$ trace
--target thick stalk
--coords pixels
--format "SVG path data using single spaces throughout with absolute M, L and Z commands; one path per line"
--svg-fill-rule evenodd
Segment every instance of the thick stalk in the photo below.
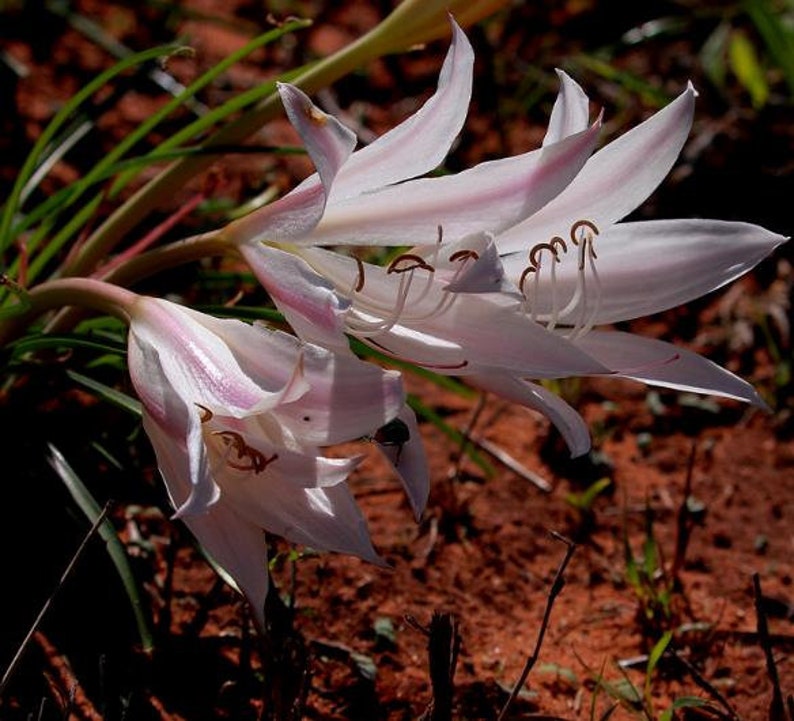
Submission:
M 33 288 L 26 296 L 26 308 L 18 315 L 5 319 L 0 325 L 0 349 L 20 336 L 35 319 L 53 309 L 75 306 L 87 308 L 116 316 L 129 323 L 129 309 L 138 296 L 129 290 L 113 284 L 90 278 L 63 278 L 45 282 Z

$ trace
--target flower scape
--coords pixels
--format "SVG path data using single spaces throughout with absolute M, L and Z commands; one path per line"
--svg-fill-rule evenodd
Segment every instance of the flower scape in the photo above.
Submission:
M 296 83 L 279 81 L 273 90 L 316 171 L 279 198 L 202 234 L 134 252 L 120 252 L 111 264 L 71 272 L 89 264 L 91 241 L 75 250 L 49 278 L 29 285 L 7 273 L 3 342 L 13 348 L 36 318 L 47 318 L 49 333 L 67 329 L 63 308 L 82 307 L 113 316 L 127 328 L 126 370 L 175 520 L 183 523 L 223 579 L 245 599 L 254 627 L 263 640 L 262 665 L 284 689 L 290 684 L 278 675 L 300 674 L 275 640 L 284 609 L 272 578 L 275 563 L 271 534 L 307 553 L 329 552 L 354 555 L 387 573 L 391 563 L 379 554 L 350 483 L 351 475 L 375 449 L 400 484 L 417 523 L 422 523 L 436 480 L 432 473 L 417 412 L 424 408 L 402 383 L 413 369 L 525 407 L 551 421 L 574 459 L 591 452 L 592 429 L 563 392 L 567 378 L 626 379 L 662 389 L 727 399 L 768 411 L 768 402 L 740 376 L 683 346 L 633 332 L 629 322 L 684 306 L 742 277 L 787 241 L 782 235 L 746 222 L 701 219 L 631 220 L 673 169 L 691 132 L 699 94 L 691 84 L 651 116 L 604 144 L 602 138 L 609 109 L 597 110 L 572 76 L 557 70 L 558 94 L 540 147 L 452 173 L 438 173 L 464 128 L 473 90 L 474 50 L 452 11 L 450 44 L 433 94 L 400 124 L 363 145 L 344 121 L 325 111 Z M 250 271 L 274 305 L 268 321 L 237 318 L 232 304 L 222 314 L 180 298 L 133 291 L 127 287 L 171 266 L 222 255 Z

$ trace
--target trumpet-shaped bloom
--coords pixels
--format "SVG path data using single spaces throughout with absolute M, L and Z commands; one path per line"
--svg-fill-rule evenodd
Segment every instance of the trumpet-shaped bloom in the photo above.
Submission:
M 177 516 L 181 517 L 211 556 L 230 573 L 251 604 L 261 623 L 267 586 L 267 561 L 262 529 L 317 549 L 348 552 L 378 563 L 363 517 L 344 481 L 360 459 L 321 456 L 320 447 L 367 436 L 396 417 L 405 403 L 399 374 L 298 341 L 293 336 L 231 320 L 216 319 L 163 300 L 141 297 L 132 304 L 128 355 L 130 375 L 143 404 L 144 422 Z
M 671 388 L 714 394 L 764 405 L 750 385 L 698 355 L 656 340 L 592 328 L 663 310 L 714 290 L 750 269 L 785 239 L 750 224 L 695 220 L 617 223 L 650 195 L 672 167 L 690 130 L 696 94 L 691 85 L 665 108 L 590 157 L 599 122 L 589 126 L 589 102 L 583 90 L 564 73 L 543 146 L 534 152 L 483 164 L 456 175 L 418 179 L 440 161 L 460 128 L 470 92 L 471 47 L 457 28 L 434 96 L 412 118 L 356 153 L 352 135 L 294 88 L 280 87 L 287 114 L 303 139 L 319 171 L 278 202 L 227 227 L 224 235 L 236 244 L 299 336 L 344 352 L 347 333 L 391 354 L 447 373 L 468 374 L 477 385 L 545 412 L 564 434 L 574 454 L 589 448 L 588 432 L 574 410 L 528 379 L 609 373 Z M 417 246 L 382 268 L 315 247 L 319 245 L 409 245 Z
M 535 214 L 494 237 L 506 277 L 520 290 L 522 310 L 533 320 L 562 335 L 618 375 L 674 389 L 707 393 L 765 405 L 750 385 L 704 358 L 666 343 L 631 334 L 591 329 L 595 326 L 633 319 L 684 304 L 728 283 L 750 270 L 786 239 L 760 227 L 746 223 L 696 219 L 682 219 L 623 223 L 619 221 L 640 205 L 662 181 L 674 163 L 690 131 L 696 94 L 691 85 L 676 100 L 593 155 L 574 179 L 555 199 Z M 555 142 L 587 126 L 588 98 L 573 80 L 561 73 L 562 89 L 544 142 Z
M 222 236 L 241 247 L 248 258 L 261 242 L 307 245 L 433 245 L 440 224 L 448 242 L 482 230 L 494 233 L 509 228 L 548 204 L 576 176 L 596 144 L 600 122 L 529 153 L 482 164 L 455 175 L 419 179 L 442 162 L 463 124 L 471 93 L 473 52 L 463 32 L 453 22 L 453 41 L 442 68 L 436 92 L 414 115 L 367 146 L 353 152 L 356 136 L 332 117 L 319 110 L 299 89 L 282 83 L 278 88 L 290 121 L 301 136 L 318 171 L 278 201 L 227 225 Z

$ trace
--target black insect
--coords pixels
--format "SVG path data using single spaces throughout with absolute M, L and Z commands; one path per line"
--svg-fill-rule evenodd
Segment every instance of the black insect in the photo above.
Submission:
M 395 418 L 377 430 L 371 438 L 383 447 L 393 447 L 397 448 L 394 460 L 396 466 L 399 462 L 404 444 L 410 440 L 410 432 L 409 428 L 405 422 L 397 418 Z

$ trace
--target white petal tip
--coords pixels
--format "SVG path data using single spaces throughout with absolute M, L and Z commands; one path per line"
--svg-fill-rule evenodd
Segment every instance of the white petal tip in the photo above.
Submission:
M 697 98 L 699 95 L 698 91 L 696 89 L 691 81 L 688 81 L 687 86 L 687 91 L 691 92 L 693 96 L 693 97 Z

